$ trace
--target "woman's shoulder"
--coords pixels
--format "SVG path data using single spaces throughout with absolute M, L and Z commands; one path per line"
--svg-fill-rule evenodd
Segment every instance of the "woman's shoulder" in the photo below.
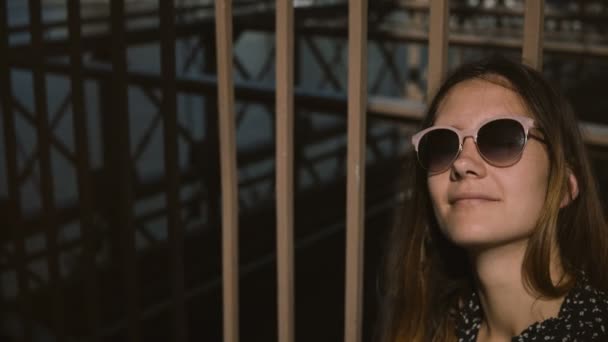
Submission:
M 584 275 L 577 280 L 575 287 L 573 287 L 565 298 L 560 309 L 558 316 L 533 324 L 512 340 L 520 342 L 540 340 L 551 340 L 572 342 L 603 341 L 608 341 L 608 294 L 592 286 Z
M 584 340 L 597 341 L 604 341 L 608 340 L 608 293 L 596 288 L 583 276 L 577 283 L 565 299 L 559 316 L 563 318 L 565 323 L 562 327 L 572 333 L 574 337 L 584 338 Z
M 608 316 L 608 292 L 599 289 L 591 284 L 586 276 L 583 273 L 578 279 L 576 285 L 569 294 L 566 299 L 573 308 L 595 308 L 595 312 L 602 312 Z

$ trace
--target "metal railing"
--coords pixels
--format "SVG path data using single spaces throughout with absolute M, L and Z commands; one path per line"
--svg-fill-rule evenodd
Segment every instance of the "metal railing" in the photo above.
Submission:
M 239 342 L 240 327 L 239 270 L 240 214 L 239 187 L 237 157 L 238 99 L 261 103 L 274 112 L 276 220 L 277 335 L 280 342 L 293 342 L 298 334 L 296 327 L 294 201 L 297 185 L 295 129 L 296 108 L 309 108 L 346 113 L 347 130 L 346 173 L 346 234 L 344 300 L 344 341 L 362 341 L 364 282 L 366 148 L 376 143 L 365 139 L 370 116 L 417 122 L 423 116 L 424 100 L 370 95 L 368 83 L 368 43 L 370 35 L 392 41 L 428 42 L 428 56 L 424 94 L 430 98 L 447 72 L 450 46 L 483 46 L 484 42 L 462 34 L 450 39 L 450 1 L 395 1 L 410 11 L 428 13 L 428 31 L 397 32 L 369 26 L 368 0 L 349 0 L 347 6 L 334 5 L 334 9 L 348 8 L 347 29 L 306 23 L 298 24 L 293 0 L 288 0 L 266 1 L 263 8 L 274 10 L 274 24 L 250 20 L 235 27 L 233 1 L 223 0 L 187 7 L 177 6 L 174 1 L 158 1 L 158 9 L 134 14 L 126 12 L 127 0 L 111 0 L 108 16 L 87 18 L 88 23 L 107 25 L 108 30 L 84 35 L 81 1 L 67 1 L 67 18 L 43 23 L 41 0 L 29 0 L 28 25 L 10 25 L 6 1 L 0 7 L 0 52 L 0 82 L 0 96 L 7 182 L 8 242 L 0 250 L 9 260 L 2 263 L 14 269 L 18 296 L 15 311 L 24 318 L 19 326 L 24 341 L 34 341 L 35 323 L 28 317 L 36 317 L 30 262 L 34 258 L 27 246 L 31 233 L 42 231 L 46 243 L 43 255 L 48 270 L 50 325 L 56 341 L 69 341 L 66 299 L 71 295 L 60 285 L 63 272 L 60 257 L 66 245 L 59 237 L 62 226 L 76 220 L 81 228 L 80 241 L 85 291 L 83 317 L 89 340 L 98 341 L 124 330 L 127 341 L 143 341 L 142 321 L 165 310 L 171 318 L 171 341 L 189 341 L 188 301 L 201 289 L 187 288 L 184 241 L 188 239 L 183 214 L 186 206 L 196 205 L 196 199 L 184 200 L 179 191 L 193 182 L 195 172 L 184 172 L 180 166 L 180 138 L 196 144 L 178 118 L 179 95 L 188 92 L 205 98 L 208 111 L 213 113 L 207 120 L 209 135 L 220 143 L 205 145 L 211 165 L 217 160 L 221 167 L 207 166 L 206 172 L 221 180 L 221 184 L 205 184 L 220 193 L 221 204 L 209 195 L 210 216 L 221 208 L 221 217 L 208 219 L 221 221 L 221 281 L 224 342 Z M 162 193 L 163 212 L 148 215 L 166 217 L 170 298 L 151 308 L 143 307 L 137 237 L 146 233 L 140 226 L 147 219 L 135 216 L 135 206 L 144 193 Z M 297 89 L 298 33 L 348 35 L 347 96 Z M 150 100 L 158 105 L 160 116 L 157 123 L 162 124 L 163 178 L 141 191 L 133 160 L 144 149 L 132 143 L 129 101 L 132 87 L 140 87 Z M 248 28 L 272 32 L 274 41 L 275 78 L 273 87 L 235 80 L 235 74 L 250 82 L 254 77 L 244 69 L 234 51 L 233 38 Z M 103 316 L 100 279 L 104 276 L 97 263 L 99 239 L 97 225 L 100 196 L 109 196 L 103 209 L 113 257 L 109 263 L 120 289 L 116 301 L 125 305 L 117 314 L 122 320 L 109 324 Z M 545 8 L 542 0 L 526 0 L 524 10 L 524 34 L 522 40 L 494 43 L 493 47 L 520 48 L 523 61 L 540 70 L 543 60 Z M 70 91 L 65 103 L 72 113 L 73 151 L 51 133 L 60 117 L 49 110 L 48 98 L 49 88 L 46 78 L 50 73 L 68 78 Z M 180 36 L 195 37 L 200 30 L 205 32 L 196 38 L 208 45 L 204 55 L 207 71 L 217 69 L 217 78 L 205 74 L 195 80 L 177 75 L 176 43 Z M 93 173 L 88 131 L 93 124 L 88 121 L 85 87 L 93 79 L 105 96 L 100 100 L 103 146 L 103 169 Z M 70 211 L 58 207 L 52 156 L 55 149 L 74 164 L 78 202 Z M 160 68 L 158 75 L 130 69 L 127 58 L 130 46 L 158 41 Z M 34 221 L 24 212 L 21 185 L 38 170 L 42 208 Z M 30 160 L 23 163 L 16 131 L 20 113 L 35 127 L 37 145 Z M 33 110 L 13 98 L 17 90 L 11 80 L 13 69 L 32 71 Z M 587 143 L 608 147 L 608 128 L 584 121 L 581 125 Z M 341 85 L 312 39 L 303 40 L 326 74 L 323 82 L 342 92 Z M 590 53 L 595 59 L 607 56 L 606 46 L 560 45 L 550 47 L 557 52 Z M 157 18 L 158 27 L 128 28 L 128 18 Z M 197 12 L 207 14 L 206 20 L 178 23 L 175 18 Z M 99 174 L 112 181 L 110 192 L 100 195 Z M 83 56 L 101 55 L 108 65 L 86 64 Z M 49 32 L 66 28 L 69 39 L 53 41 Z M 10 36 L 29 32 L 30 42 L 11 43 Z M 243 5 L 242 12 L 253 11 L 260 3 L 252 0 Z M 201 58 L 195 48 L 183 68 L 189 69 L 192 61 Z M 46 58 L 63 56 L 65 60 Z M 108 43 L 108 50 L 98 47 Z

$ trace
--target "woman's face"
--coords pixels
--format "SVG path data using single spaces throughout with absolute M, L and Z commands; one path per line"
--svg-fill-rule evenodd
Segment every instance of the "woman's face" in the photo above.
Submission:
M 535 139 L 529 139 L 518 163 L 508 167 L 495 167 L 487 163 L 480 155 L 472 138 L 465 138 L 462 152 L 449 169 L 439 174 L 429 175 L 428 185 L 435 215 L 443 234 L 457 245 L 467 248 L 484 248 L 518 242 L 526 242 L 536 224 L 545 200 L 548 182 L 549 166 L 548 156 L 543 144 Z M 452 88 L 442 101 L 438 109 L 435 125 L 448 125 L 460 129 L 467 129 L 478 126 L 481 121 L 503 115 L 520 115 L 531 116 L 516 93 L 502 86 L 484 80 L 474 79 L 460 83 Z

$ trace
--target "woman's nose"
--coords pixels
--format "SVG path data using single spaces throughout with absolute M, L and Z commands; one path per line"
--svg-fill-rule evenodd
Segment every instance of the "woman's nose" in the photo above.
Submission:
M 487 170 L 485 161 L 479 153 L 473 137 L 464 137 L 462 148 L 452 167 L 452 176 L 456 178 L 461 178 L 474 176 L 479 177 L 485 176 Z

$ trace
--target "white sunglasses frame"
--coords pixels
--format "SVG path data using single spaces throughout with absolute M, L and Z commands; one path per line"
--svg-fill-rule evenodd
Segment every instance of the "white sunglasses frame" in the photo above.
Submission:
M 461 130 L 451 126 L 442 125 L 429 127 L 415 134 L 411 137 L 411 141 L 414 147 L 418 161 L 422 168 L 430 172 L 439 173 L 449 169 L 462 152 L 464 141 L 467 137 L 472 137 L 475 143 L 475 145 L 480 156 L 491 165 L 499 167 L 508 167 L 517 163 L 520 159 L 529 137 L 543 142 L 545 141 L 541 138 L 530 134 L 530 129 L 534 128 L 538 128 L 535 124 L 535 120 L 531 117 L 519 115 L 506 115 L 502 116 L 494 117 L 481 121 L 477 126 L 465 130 Z M 477 136 L 479 129 L 488 123 L 503 119 L 510 119 L 518 122 L 522 127 L 524 131 L 524 144 L 518 156 L 512 164 L 502 166 L 498 166 L 484 156 L 479 149 L 477 142 Z M 424 166 L 420 160 L 418 150 L 420 141 L 428 133 L 438 129 L 446 129 L 452 131 L 457 134 L 459 141 L 459 148 L 453 159 L 449 162 L 445 168 L 437 171 L 431 171 L 424 167 Z

